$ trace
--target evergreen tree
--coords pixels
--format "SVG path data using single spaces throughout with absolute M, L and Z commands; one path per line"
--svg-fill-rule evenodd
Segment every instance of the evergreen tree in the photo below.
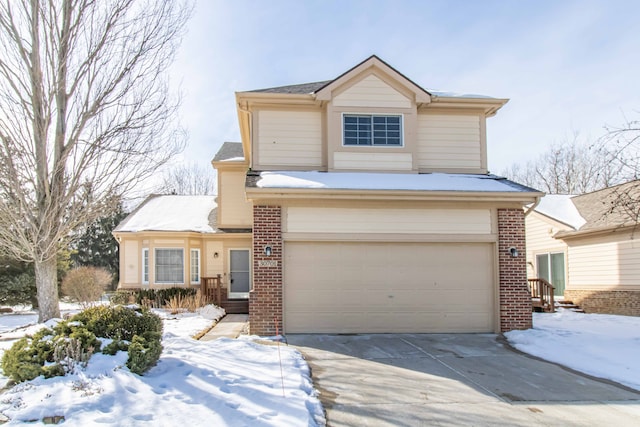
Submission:
M 110 215 L 101 217 L 91 224 L 87 226 L 74 245 L 71 256 L 71 260 L 74 267 L 87 266 L 102 267 L 108 270 L 114 276 L 114 283 L 117 283 L 119 276 L 119 256 L 118 245 L 115 239 L 111 233 L 115 228 L 127 215 L 121 204 L 116 212 Z

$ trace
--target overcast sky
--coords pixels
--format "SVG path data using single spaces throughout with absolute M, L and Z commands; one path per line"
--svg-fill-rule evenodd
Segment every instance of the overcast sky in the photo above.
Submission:
M 182 89 L 181 123 L 189 131 L 189 144 L 180 159 L 206 166 L 224 141 L 240 141 L 234 97 L 234 92 L 269 87 L 333 79 L 374 53 L 423 88 L 482 94 L 511 100 L 487 123 L 489 170 L 497 174 L 513 163 L 535 158 L 554 142 L 561 142 L 577 132 L 585 139 L 595 139 L 603 134 L 605 125 L 622 125 L 625 119 L 640 119 L 640 1 L 589 0 L 441 0 L 388 0 L 198 0 L 172 74 L 174 84 Z

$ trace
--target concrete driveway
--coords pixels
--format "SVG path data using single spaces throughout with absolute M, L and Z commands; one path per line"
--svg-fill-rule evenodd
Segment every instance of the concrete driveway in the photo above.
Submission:
M 326 411 L 328 426 L 496 426 L 500 425 L 517 426 L 541 425 L 546 426 L 640 426 L 640 393 L 612 383 L 591 378 L 517 352 L 502 343 L 499 336 L 491 334 L 396 334 L 390 335 L 289 335 L 286 339 L 303 353 L 311 368 L 314 382 Z

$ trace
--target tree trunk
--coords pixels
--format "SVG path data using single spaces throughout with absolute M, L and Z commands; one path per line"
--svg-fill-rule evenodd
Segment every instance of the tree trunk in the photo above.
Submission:
M 53 318 L 60 318 L 57 277 L 57 258 L 54 257 L 44 261 L 37 261 L 34 263 L 37 294 L 39 309 L 39 322 L 41 323 Z

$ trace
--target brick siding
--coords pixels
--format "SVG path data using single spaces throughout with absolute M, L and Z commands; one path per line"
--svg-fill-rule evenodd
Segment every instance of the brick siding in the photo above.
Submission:
M 598 290 L 565 290 L 564 295 L 564 300 L 569 300 L 578 305 L 587 313 L 596 313 L 640 316 L 640 291 Z
M 250 292 L 249 305 L 249 324 L 251 334 L 266 336 L 276 335 L 276 324 L 279 331 L 282 335 L 282 315 L 283 311 L 282 298 L 282 267 L 282 261 L 283 248 L 281 226 L 281 206 L 253 206 L 253 288 Z M 264 252 L 265 246 L 271 246 L 272 250 L 271 256 L 266 256 Z M 266 265 L 265 261 L 269 263 L 274 265 Z
M 532 304 L 527 280 L 526 267 L 525 229 L 524 214 L 523 209 L 498 209 L 498 217 L 499 281 L 500 326 L 500 330 L 504 332 L 516 329 L 527 329 L 532 327 Z M 512 257 L 509 251 L 509 247 L 515 247 L 519 253 L 518 257 Z
M 283 292 L 283 247 L 281 225 L 281 208 L 277 206 L 253 206 L 253 288 L 250 293 L 249 306 L 250 333 L 258 335 L 275 335 L 277 327 L 282 334 Z M 500 330 L 504 332 L 509 330 L 530 328 L 532 324 L 532 309 L 526 274 L 524 212 L 520 209 L 498 209 L 500 304 Z M 513 246 L 518 249 L 520 257 L 512 258 L 508 249 Z M 264 249 L 267 245 L 272 247 L 272 255 L 268 257 L 264 254 Z M 262 261 L 275 262 L 276 265 L 265 265 Z

